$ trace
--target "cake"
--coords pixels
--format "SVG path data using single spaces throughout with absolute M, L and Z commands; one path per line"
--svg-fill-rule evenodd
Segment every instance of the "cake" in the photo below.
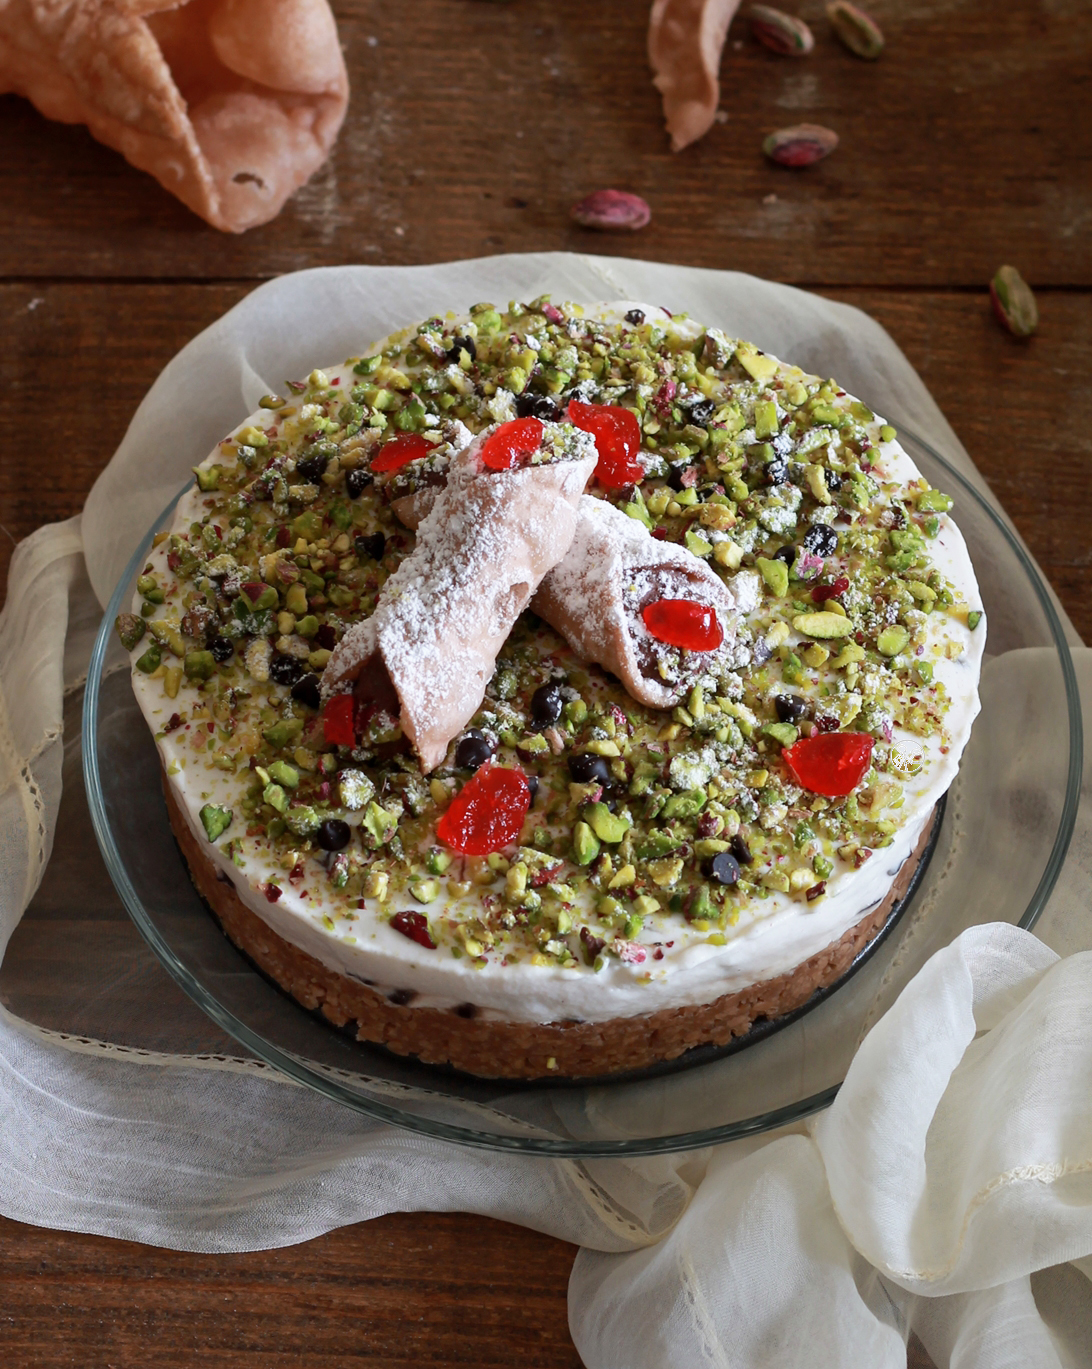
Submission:
M 928 486 L 887 423 L 831 380 L 810 375 L 712 327 L 643 304 L 559 305 L 546 298 L 429 318 L 269 396 L 200 466 L 142 569 L 132 610 L 117 619 L 139 703 L 159 748 L 169 817 L 195 884 L 235 944 L 303 1006 L 391 1051 L 487 1077 L 589 1079 L 655 1066 L 793 1011 L 837 980 L 881 928 L 912 877 L 975 720 L 985 624 L 973 570 L 947 494 Z

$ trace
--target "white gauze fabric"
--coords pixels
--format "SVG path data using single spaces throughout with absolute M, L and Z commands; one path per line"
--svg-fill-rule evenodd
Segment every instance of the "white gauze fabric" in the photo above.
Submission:
M 390 1210 L 468 1210 L 515 1221 L 581 1244 L 570 1287 L 571 1331 L 588 1369 L 902 1366 L 909 1330 L 916 1329 L 941 1369 L 1043 1369 L 1092 1363 L 1092 934 L 1092 807 L 1085 801 L 1064 873 L 1035 935 L 990 920 L 989 880 L 967 891 L 967 930 L 939 950 L 924 933 L 906 945 L 923 967 L 890 1009 L 882 999 L 835 1104 L 808 1127 L 663 1159 L 556 1161 L 467 1151 L 371 1122 L 215 1045 L 202 1050 L 193 1016 L 137 1031 L 130 999 L 107 1005 L 102 1041 L 63 1023 L 64 957 L 44 954 L 18 983 L 0 1008 L 0 1211 L 22 1221 L 210 1252 L 281 1246 Z M 883 329 L 854 309 L 743 275 L 556 253 L 414 268 L 347 267 L 301 273 L 265 284 L 183 350 L 153 386 L 79 519 L 39 530 L 16 551 L 0 631 L 0 946 L 3 953 L 47 867 L 60 800 L 62 772 L 78 774 L 78 689 L 100 612 L 134 547 L 198 460 L 272 388 L 417 318 L 484 298 L 642 299 L 686 311 L 841 383 L 955 458 L 986 489 L 913 370 Z M 1036 652 L 1011 652 L 989 661 L 983 684 L 1009 710 L 988 740 L 991 762 L 967 821 L 1003 821 L 1013 840 L 1051 802 L 1043 760 L 1021 742 L 1021 721 L 1038 708 Z M 52 855 L 75 907 L 94 896 L 97 851 L 81 843 Z M 1074 651 L 1084 699 L 1092 699 L 1092 655 Z M 44 1006 L 18 1017 L 7 1001 Z

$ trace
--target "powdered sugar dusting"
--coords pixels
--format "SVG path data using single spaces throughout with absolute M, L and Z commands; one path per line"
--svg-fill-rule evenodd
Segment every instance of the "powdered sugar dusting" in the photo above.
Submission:
M 615 673 L 636 700 L 662 709 L 676 705 L 699 676 L 747 664 L 749 651 L 738 630 L 740 616 L 754 607 L 756 588 L 746 573 L 727 586 L 702 560 L 680 545 L 654 539 L 642 524 L 606 502 L 587 496 L 581 499 L 576 533 L 566 559 L 546 578 L 533 607 L 564 636 L 578 653 Z M 694 599 L 714 607 L 725 637 L 720 647 L 710 652 L 685 652 L 658 641 L 648 633 L 639 610 L 657 597 Z
M 328 694 L 344 688 L 378 647 L 402 703 L 401 722 L 427 773 L 442 761 L 449 742 L 479 708 L 501 647 L 544 576 L 567 552 L 576 528 L 576 505 L 596 463 L 595 443 L 567 441 L 566 451 L 550 461 L 500 472 L 481 471 L 476 455 L 487 433 L 463 452 L 419 530 L 416 548 L 387 581 L 373 617 L 347 632 L 326 667 L 323 691 Z

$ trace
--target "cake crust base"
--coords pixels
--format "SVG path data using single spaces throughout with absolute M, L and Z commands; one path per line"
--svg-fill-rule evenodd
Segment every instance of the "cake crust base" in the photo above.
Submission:
M 931 835 L 934 817 L 927 819 L 917 846 L 900 868 L 886 897 L 838 940 L 788 972 L 702 1004 L 666 1009 L 647 1015 L 596 1022 L 508 1022 L 464 1016 L 461 1011 L 395 1004 L 379 991 L 339 973 L 277 934 L 241 900 L 234 886 L 204 853 L 164 776 L 168 816 L 196 888 L 215 913 L 227 937 L 271 979 L 306 1009 L 321 1012 L 335 1027 L 355 1026 L 357 1038 L 429 1064 L 447 1065 L 479 1077 L 499 1079 L 589 1079 L 647 1068 L 674 1059 L 695 1046 L 725 1044 L 748 1031 L 757 1019 L 781 1017 L 803 1006 L 819 990 L 837 981 L 885 925 L 896 903 L 905 895 Z

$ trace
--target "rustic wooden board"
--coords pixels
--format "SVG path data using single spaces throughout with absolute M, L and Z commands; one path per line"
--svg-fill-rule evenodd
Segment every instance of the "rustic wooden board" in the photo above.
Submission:
M 670 154 L 645 54 L 647 6 L 630 0 L 415 1 L 409 6 L 334 0 L 354 92 L 347 120 L 332 161 L 274 223 L 237 238 L 218 234 L 81 128 L 50 125 L 17 96 L 0 97 L 0 276 L 251 278 L 333 261 L 420 262 L 534 249 L 586 247 L 708 266 L 730 266 L 797 283 L 959 285 L 984 282 L 1011 255 L 1035 284 L 1092 284 L 1092 187 L 1085 171 L 1092 156 L 1092 120 L 1081 117 L 1092 83 L 1092 36 L 1082 0 L 1057 0 L 1049 6 L 965 0 L 913 4 L 871 0 L 889 40 L 881 62 L 861 62 L 835 43 L 818 0 L 790 6 L 815 23 L 816 49 L 805 61 L 778 58 L 754 42 L 742 17 L 733 24 L 722 68 L 723 123 L 680 156 Z M 615 183 L 645 195 L 655 211 L 651 227 L 638 236 L 589 234 L 568 223 L 568 207 L 588 191 Z M 771 166 L 760 155 L 761 138 L 773 129 L 801 121 L 822 122 L 840 134 L 842 145 L 825 163 L 801 173 Z
M 918 368 L 1048 575 L 1083 635 L 1091 641 L 1092 397 L 1085 380 L 1092 343 L 1092 121 L 1082 117 L 1092 80 L 1086 0 L 1053 0 L 1049 7 L 976 0 L 868 0 L 890 41 L 879 64 L 860 63 L 833 43 L 818 0 L 788 6 L 814 22 L 818 48 L 802 63 L 768 55 L 736 19 L 724 58 L 721 120 L 703 142 L 676 157 L 669 152 L 645 59 L 646 6 L 630 0 L 413 1 L 412 7 L 334 0 L 354 93 L 334 158 L 273 223 L 239 238 L 218 234 L 82 129 L 49 123 L 16 96 L 0 96 L 0 592 L 2 596 L 13 539 L 77 511 L 151 381 L 179 347 L 263 279 L 286 270 L 338 262 L 417 263 L 514 251 L 580 249 L 743 270 L 814 287 L 866 309 L 885 324 Z M 31 1369 L 213 1365 L 511 1365 L 576 1369 L 564 1301 L 573 1247 L 518 1228 L 465 1215 L 408 1213 L 340 1230 L 298 1248 L 241 1256 L 192 1256 L 0 1220 L 0 1363 Z M 1043 330 L 1029 345 L 1014 343 L 989 318 L 983 286 L 1001 261 L 1014 261 L 1040 290 Z M 569 223 L 570 204 L 605 184 L 639 191 L 653 205 L 653 224 L 639 235 L 592 235 Z M 843 141 L 826 163 L 796 174 L 765 163 L 758 145 L 769 130 L 803 120 L 832 126 Z M 58 361 L 67 368 L 63 401 L 46 390 Z M 932 1369 L 912 1340 L 909 1369 Z

